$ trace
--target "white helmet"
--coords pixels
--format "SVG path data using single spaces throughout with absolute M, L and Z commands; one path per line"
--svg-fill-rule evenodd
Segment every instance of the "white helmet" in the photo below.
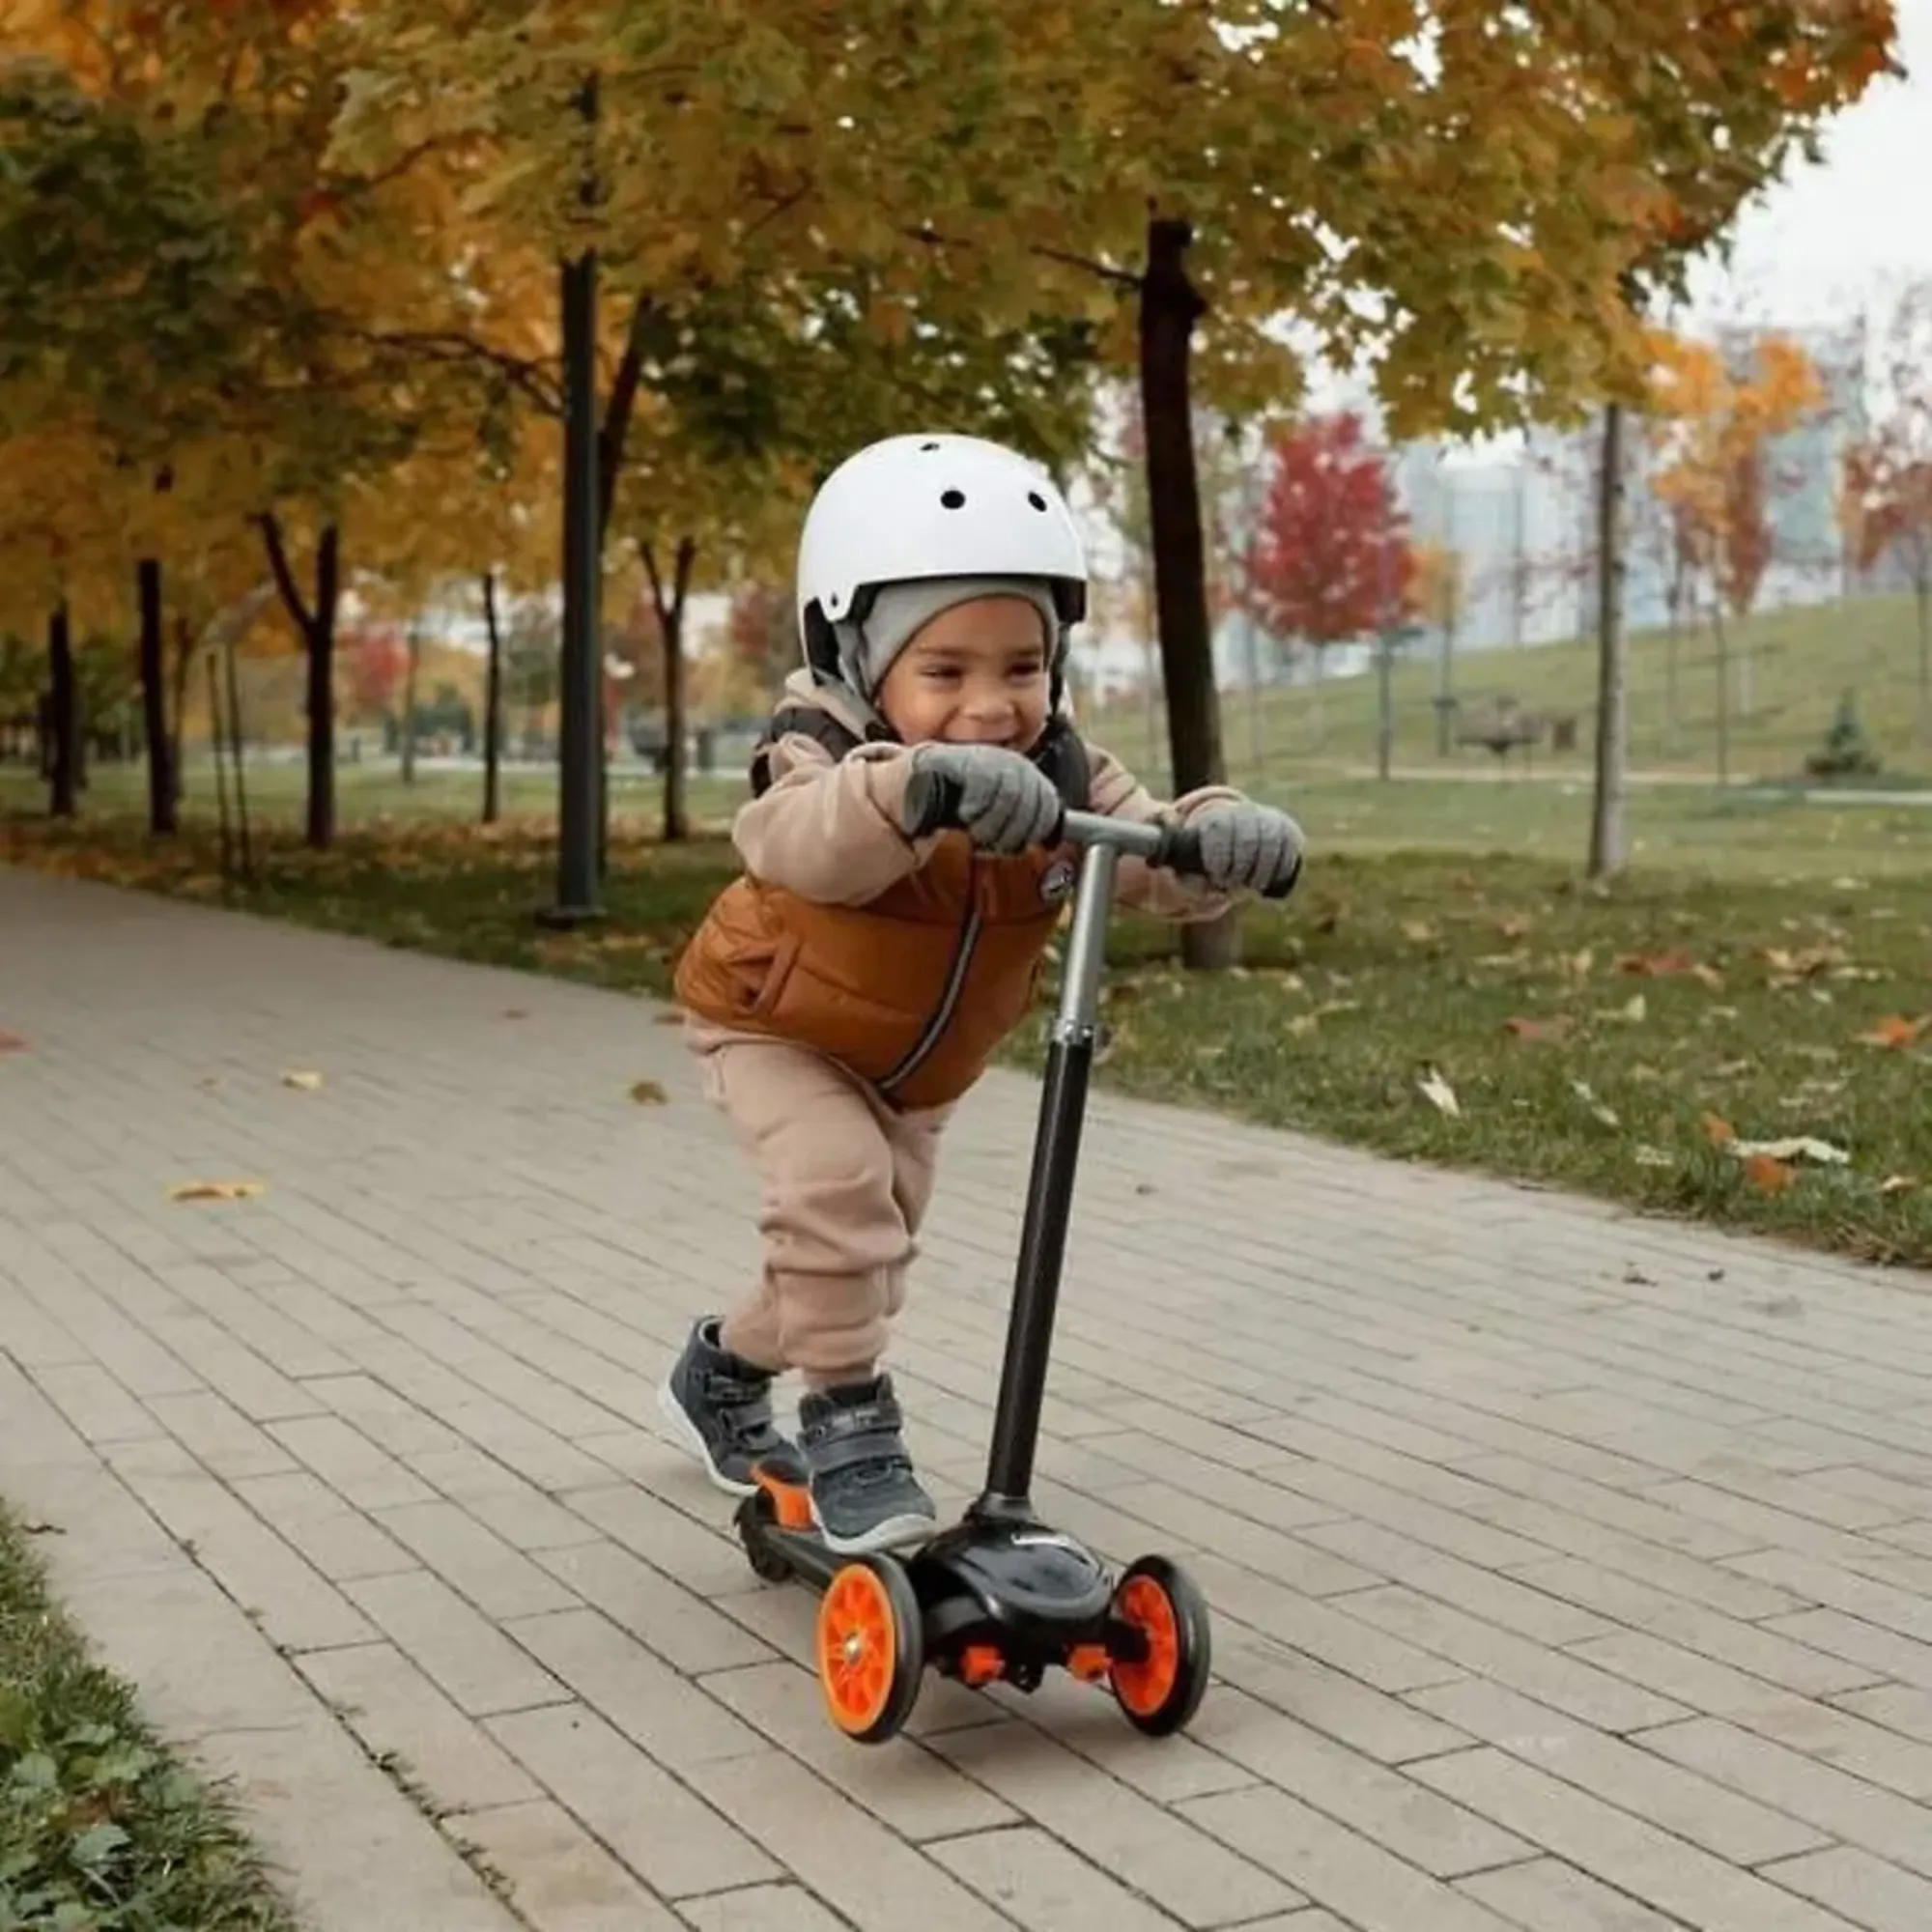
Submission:
M 1087 569 L 1083 544 L 1065 497 L 1042 468 L 1015 451 L 977 437 L 903 435 L 876 441 L 844 460 L 822 485 L 810 508 L 800 541 L 796 582 L 797 612 L 809 665 L 836 675 L 837 649 L 830 627 L 838 620 L 864 619 L 870 592 L 883 584 L 951 577 L 1034 578 L 1046 582 L 1064 631 L 1086 615 Z

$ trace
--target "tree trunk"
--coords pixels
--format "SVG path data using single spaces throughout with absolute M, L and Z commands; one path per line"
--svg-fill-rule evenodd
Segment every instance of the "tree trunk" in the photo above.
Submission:
M 500 815 L 500 763 L 502 713 L 502 641 L 496 591 L 495 570 L 483 574 L 483 596 L 488 640 L 484 731 L 484 787 L 481 823 L 488 825 L 496 823 Z
M 1917 583 L 1918 638 L 1918 697 L 1917 735 L 1921 746 L 1932 745 L 1932 576 L 1921 575 Z
M 696 552 L 696 540 L 688 536 L 679 539 L 674 553 L 672 580 L 668 592 L 651 543 L 639 544 L 652 590 L 664 651 L 663 673 L 667 735 L 662 837 L 666 843 L 684 842 L 690 835 L 687 808 L 688 774 L 686 745 L 687 682 L 682 635 L 689 584 Z
M 185 764 L 183 748 L 187 688 L 192 665 L 193 638 L 189 620 L 185 613 L 177 612 L 174 625 L 174 659 L 171 668 L 172 696 L 168 739 L 168 755 L 171 775 L 173 799 L 177 809 L 185 797 Z
M 1717 775 L 1719 788 L 1727 786 L 1729 779 L 1730 696 L 1729 682 L 1728 641 L 1721 602 L 1714 598 L 1712 606 L 1712 621 L 1716 658 L 1717 689 Z
M 1155 217 L 1147 226 L 1147 264 L 1140 286 L 1139 351 L 1148 489 L 1163 680 L 1167 703 L 1173 789 L 1177 794 L 1226 781 L 1206 587 L 1206 560 L 1190 400 L 1192 330 L 1208 307 L 1188 275 L 1184 260 L 1193 233 L 1185 220 Z M 1195 970 L 1226 968 L 1238 959 L 1238 915 L 1233 911 L 1214 922 L 1182 926 L 1182 963 Z
M 332 522 L 325 526 L 317 543 L 314 609 L 309 608 L 295 582 L 278 520 L 271 511 L 257 517 L 275 584 L 304 641 L 306 662 L 307 779 L 306 843 L 315 850 L 331 847 L 336 828 L 333 663 L 339 586 L 339 527 Z
M 1624 574 L 1622 509 L 1624 490 L 1624 410 L 1614 401 L 1605 409 L 1598 512 L 1598 690 L 1594 793 L 1587 869 L 1590 877 L 1614 877 L 1627 867 L 1626 786 L 1628 748 L 1627 684 L 1623 605 Z
M 1393 646 L 1386 620 L 1377 638 L 1376 652 L 1378 694 L 1377 763 L 1378 780 L 1383 782 L 1391 781 L 1393 744 L 1395 731 L 1392 685 Z
M 80 765 L 80 713 L 69 609 L 64 601 L 50 613 L 48 629 L 48 750 L 49 815 L 71 818 L 76 814 Z
M 406 662 L 402 704 L 402 727 L 400 747 L 402 783 L 408 785 L 414 784 L 420 650 L 420 638 L 413 622 L 406 633 Z
M 139 559 L 136 567 L 139 614 L 139 676 L 147 756 L 150 830 L 153 837 L 172 837 L 178 830 L 177 801 L 179 796 L 167 707 L 167 678 L 161 563 L 156 557 Z
M 1438 669 L 1436 715 L 1438 758 L 1447 759 L 1452 753 L 1452 721 L 1458 619 L 1452 611 L 1442 625 Z
M 1314 665 L 1310 709 L 1310 748 L 1318 752 L 1325 748 L 1326 738 L 1325 698 L 1325 644 L 1310 642 L 1310 649 Z
M 1673 759 L 1678 755 L 1680 744 L 1679 665 L 1682 637 L 1682 599 L 1674 593 L 1669 604 L 1665 638 L 1664 751 L 1666 758 Z

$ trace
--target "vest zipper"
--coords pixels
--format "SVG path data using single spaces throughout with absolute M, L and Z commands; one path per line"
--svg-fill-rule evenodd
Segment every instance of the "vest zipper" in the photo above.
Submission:
M 888 1094 L 903 1084 L 934 1051 L 956 1011 L 983 923 L 978 897 L 978 865 L 975 861 L 970 872 L 966 917 L 963 921 L 938 1006 L 912 1047 L 877 1084 L 879 1091 Z

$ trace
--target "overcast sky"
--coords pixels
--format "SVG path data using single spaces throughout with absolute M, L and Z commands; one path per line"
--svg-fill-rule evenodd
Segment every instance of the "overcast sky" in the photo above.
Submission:
M 1903 63 L 1913 71 L 1907 79 L 1880 82 L 1826 130 L 1824 159 L 1817 165 L 1801 164 L 1738 224 L 1733 271 L 1727 276 L 1713 269 L 1700 277 L 1697 307 L 1704 314 L 1745 308 L 1766 320 L 1793 324 L 1849 317 L 1867 299 L 1906 277 L 1932 275 L 1932 224 L 1926 206 L 1932 191 L 1932 0 L 1896 0 Z

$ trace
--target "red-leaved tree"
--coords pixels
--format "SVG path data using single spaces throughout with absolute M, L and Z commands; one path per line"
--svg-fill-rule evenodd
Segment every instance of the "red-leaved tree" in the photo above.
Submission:
M 1843 506 L 1856 562 L 1867 572 L 1888 556 L 1903 572 L 1916 596 L 1918 611 L 1918 735 L 1920 745 L 1932 745 L 1932 280 L 1912 287 L 1901 299 L 1893 319 L 1884 377 L 1884 402 L 1865 440 L 1846 453 Z
M 343 653 L 349 677 L 351 704 L 357 718 L 366 722 L 393 717 L 395 702 L 407 669 L 408 652 L 404 639 L 391 627 L 363 630 L 345 640 L 347 647 Z
M 1267 488 L 1246 591 L 1252 615 L 1281 641 L 1314 653 L 1317 686 L 1314 721 L 1318 741 L 1323 729 L 1321 693 L 1323 654 L 1332 646 L 1374 635 L 1404 617 L 1415 566 L 1406 515 L 1397 500 L 1385 453 L 1367 442 L 1359 414 L 1346 412 L 1308 417 L 1285 429 L 1271 443 Z

